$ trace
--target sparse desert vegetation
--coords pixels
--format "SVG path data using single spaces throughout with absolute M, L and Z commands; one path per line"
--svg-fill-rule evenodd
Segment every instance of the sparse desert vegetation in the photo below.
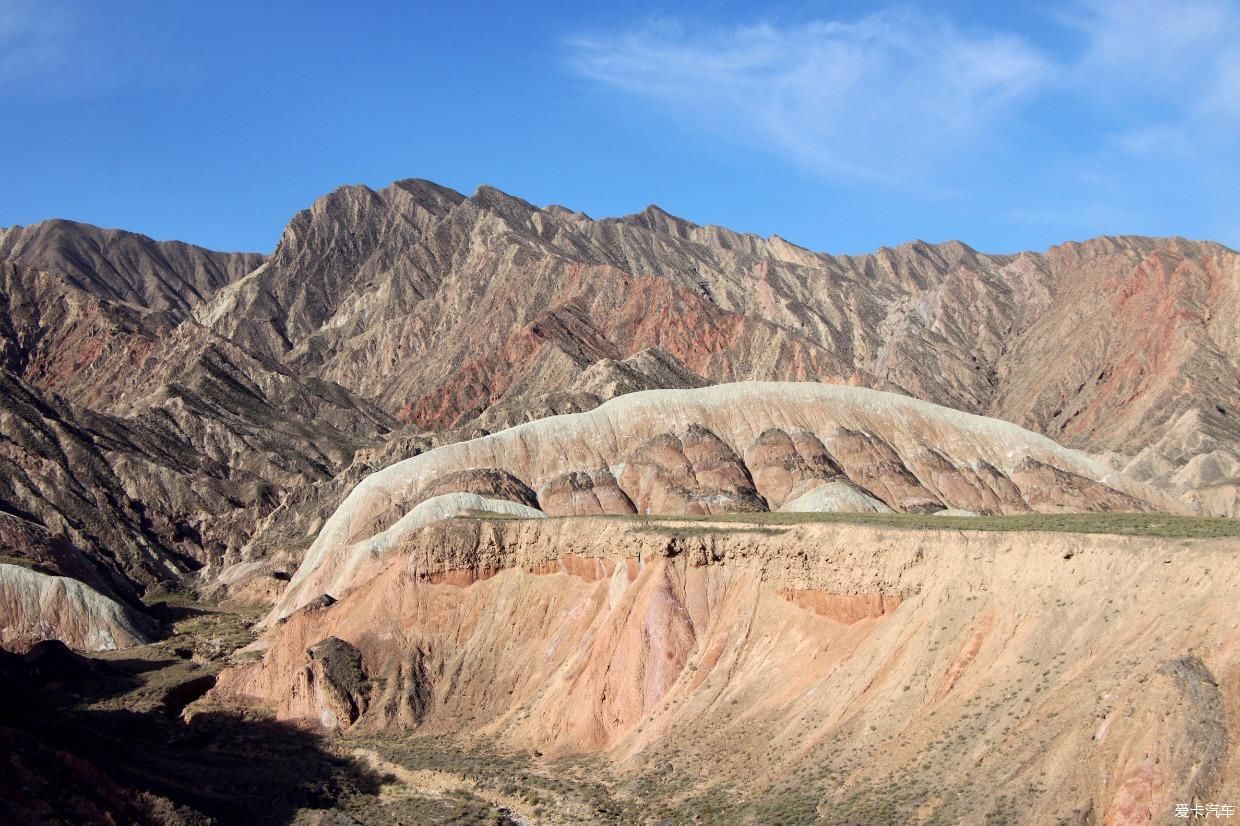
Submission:
M 940 530 L 1082 533 L 1169 538 L 1223 538 L 1240 537 L 1240 520 L 1227 518 L 1177 515 L 1157 513 L 1077 513 L 994 516 L 940 516 L 929 514 L 894 513 L 799 513 L 758 512 L 708 515 L 678 515 L 673 517 L 653 515 L 606 515 L 605 518 L 632 521 L 646 530 L 674 533 L 719 531 L 772 530 L 776 528 L 808 524 L 850 524 L 919 531 Z M 469 517 L 490 519 L 514 518 L 474 512 Z M 570 519 L 579 517 L 553 517 Z
M 943 516 L 901 513 L 801 513 L 754 512 L 750 513 L 674 516 L 609 514 L 586 517 L 561 516 L 554 519 L 603 518 L 635 523 L 637 530 L 682 537 L 715 533 L 740 533 L 775 534 L 790 527 L 809 524 L 849 524 L 919 531 L 938 530 L 1077 533 L 1151 537 L 1172 539 L 1240 537 L 1240 520 L 1231 518 L 1142 513 L 1078 513 L 995 516 Z M 492 521 L 521 520 L 520 516 L 482 511 L 466 511 L 455 518 Z

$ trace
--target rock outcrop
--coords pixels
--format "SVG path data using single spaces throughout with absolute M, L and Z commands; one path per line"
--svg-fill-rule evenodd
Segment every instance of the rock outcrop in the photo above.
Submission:
M 309 665 L 303 673 L 304 682 L 293 689 L 313 694 L 315 704 L 322 709 L 320 721 L 325 728 L 349 727 L 366 711 L 370 689 L 368 677 L 362 667 L 361 654 L 355 647 L 335 637 L 328 637 L 308 649 Z
M 948 508 L 993 513 L 1176 509 L 1176 503 L 1085 456 L 1009 423 L 966 414 L 894 394 L 857 388 L 807 383 L 744 383 L 691 390 L 655 390 L 625 395 L 589 412 L 542 419 L 485 437 L 434 449 L 365 477 L 326 522 L 277 607 L 275 616 L 284 616 L 323 592 L 338 598 L 372 568 L 373 556 L 395 546 L 406 532 L 459 508 L 443 509 L 438 491 L 476 489 L 507 503 L 511 512 L 528 511 L 535 503 L 548 514 L 702 514 L 773 510 L 789 502 L 797 509 L 934 512 Z
M 624 390 L 750 380 L 818 380 L 893 390 L 965 411 L 1005 419 L 1082 450 L 1117 453 L 1116 464 L 1182 493 L 1229 477 L 1175 478 L 1197 456 L 1216 454 L 1223 465 L 1240 460 L 1240 377 L 1235 368 L 1240 342 L 1240 254 L 1214 243 L 1134 237 L 1101 238 L 1018 255 L 986 255 L 961 244 L 916 242 L 858 257 L 814 253 L 776 237 L 763 238 L 683 221 L 653 207 L 633 217 L 596 220 L 565 209 L 542 209 L 486 186 L 468 197 L 425 181 L 409 180 L 379 190 L 345 186 L 294 217 L 272 257 L 252 275 L 232 283 L 194 310 L 198 318 L 231 340 L 293 368 L 338 383 L 426 430 L 473 425 L 489 430 L 556 413 L 578 412 Z
M 59 640 L 76 649 L 91 651 L 113 650 L 147 642 L 155 630 L 154 623 L 134 614 L 124 606 L 75 579 L 45 574 L 23 566 L 0 563 L 0 648 L 22 648 L 42 640 Z
M 1233 540 L 1171 540 L 1095 535 L 880 529 L 842 524 L 786 527 L 666 521 L 652 526 L 602 518 L 563 520 L 448 520 L 406 535 L 366 580 L 329 607 L 296 615 L 272 629 L 262 661 L 224 673 L 211 698 L 218 702 L 260 703 L 284 717 L 372 735 L 415 732 L 556 757 L 600 752 L 618 772 L 646 775 L 668 764 L 654 787 L 684 794 L 735 784 L 743 799 L 806 807 L 795 820 L 885 805 L 890 822 L 971 822 L 1006 800 L 1020 801 L 1020 822 L 1077 822 L 1086 808 L 1097 822 L 1127 822 L 1132 812 L 1171 812 L 1176 801 L 1230 799 L 1236 793 L 1240 753 L 1226 733 L 1240 682 L 1240 654 L 1233 642 L 1240 585 Z M 333 637 L 348 654 L 347 691 L 317 692 L 303 676 L 319 668 L 321 641 Z

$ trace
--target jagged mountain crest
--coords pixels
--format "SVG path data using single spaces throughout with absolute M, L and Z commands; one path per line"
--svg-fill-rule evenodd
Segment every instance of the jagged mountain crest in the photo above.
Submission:
M 1100 308 L 1097 295 L 1150 287 L 1149 303 L 1171 295 L 1198 308 L 1220 296 L 1224 303 L 1237 300 L 1225 283 L 1237 256 L 1222 246 L 1180 239 L 1108 238 L 1062 245 L 1043 253 L 988 255 L 957 241 L 935 244 L 917 241 L 859 256 L 833 256 L 793 246 L 779 237 L 763 238 L 681 220 L 654 206 L 632 216 L 596 220 L 560 207 L 544 209 L 485 185 L 468 197 L 422 181 L 402 181 L 378 191 L 356 187 L 340 189 L 297 216 L 269 264 L 200 307 L 198 317 L 231 339 L 345 386 L 406 420 L 428 428 L 464 425 L 510 394 L 533 364 L 548 362 L 544 348 L 622 360 L 646 348 L 661 349 L 710 381 L 786 378 L 857 382 L 1019 422 L 1091 449 L 1114 450 L 1144 425 L 1141 405 L 1108 392 L 1089 418 L 1055 413 L 1105 371 L 1103 363 L 1151 332 L 1146 325 Z M 1216 355 L 1235 347 L 1189 331 L 1172 346 L 1192 348 L 1188 362 L 1233 399 L 1238 382 Z M 1153 407 L 1179 414 L 1188 409 L 1170 380 L 1129 389 Z M 1151 266 L 1192 274 L 1186 284 L 1142 282 Z M 1068 360 L 1049 354 L 1064 335 L 1082 345 Z M 1147 361 L 1168 342 L 1149 339 Z M 550 378 L 565 387 L 573 378 L 558 373 Z M 1179 317 L 1205 316 L 1189 306 Z
M 59 274 L 75 287 L 105 300 L 123 303 L 150 310 L 168 310 L 182 316 L 194 305 L 251 271 L 262 262 L 264 256 L 254 253 L 219 253 L 178 241 L 159 242 L 141 234 L 57 219 L 26 226 L 15 226 L 0 231 L 0 259 Z
M 124 581 L 148 584 L 201 565 L 208 572 L 264 554 L 296 554 L 357 479 L 414 453 L 552 415 L 583 412 L 625 393 L 753 380 L 859 384 L 1009 421 L 1096 454 L 1201 506 L 1232 512 L 1239 457 L 1240 256 L 1219 244 L 1119 236 L 1065 244 L 1043 253 L 989 255 L 959 242 L 914 241 L 867 255 L 837 256 L 675 217 L 653 204 L 635 215 L 599 219 L 562 207 L 542 208 L 486 185 L 469 195 L 413 178 L 383 187 L 341 186 L 294 216 L 270 257 L 222 253 L 64 222 L 0 231 L 0 350 L 12 398 L 40 398 L 68 430 L 31 441 L 90 457 L 93 486 L 144 508 L 138 519 L 116 517 L 121 533 L 78 530 L 72 541 L 94 555 L 135 530 L 150 550 L 103 563 Z M 40 473 L 18 473 L 0 505 L 49 529 L 94 524 L 87 500 L 58 498 L 73 462 L 65 458 Z M 29 435 L 37 406 L 23 405 L 10 428 Z

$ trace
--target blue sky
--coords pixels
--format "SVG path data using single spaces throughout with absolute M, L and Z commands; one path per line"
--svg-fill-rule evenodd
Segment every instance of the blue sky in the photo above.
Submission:
M 1065 0 L 1011 9 L 1000 3 L 630 2 L 598 10 L 581 3 L 354 3 L 202 3 L 0 0 L 0 226 L 63 217 L 226 249 L 271 250 L 289 216 L 339 184 L 425 177 L 469 193 L 485 182 L 538 204 L 560 203 L 599 216 L 634 212 L 651 202 L 691 220 L 782 237 L 816 249 L 852 254 L 911 240 L 959 239 L 987 252 L 1032 249 L 1106 233 L 1176 234 L 1240 244 L 1240 0 Z

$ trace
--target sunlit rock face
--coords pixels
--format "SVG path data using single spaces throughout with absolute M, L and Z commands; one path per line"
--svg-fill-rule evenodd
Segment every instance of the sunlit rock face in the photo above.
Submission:
M 76 579 L 46 574 L 18 565 L 0 564 L 0 647 L 12 649 L 24 648 L 40 640 L 55 639 L 77 649 L 88 651 L 106 651 L 149 642 L 155 625 L 134 614 L 124 606 Z
M 854 798 L 911 786 L 910 806 L 959 823 L 1000 795 L 1022 800 L 1022 821 L 1056 823 L 1089 808 L 1101 822 L 1133 822 L 1132 811 L 1164 811 L 1195 794 L 1214 800 L 1235 790 L 1236 747 L 1225 734 L 1240 678 L 1240 652 L 1233 640 L 1240 586 L 1234 540 L 1178 540 L 1087 534 L 893 529 L 842 523 L 781 526 L 666 519 L 660 528 L 608 517 L 442 520 L 407 534 L 336 602 L 294 614 L 269 630 L 262 660 L 224 673 L 211 700 L 260 704 L 284 719 L 372 736 L 431 735 L 549 757 L 601 753 L 619 775 L 642 774 L 665 761 L 684 767 L 683 782 L 700 789 L 735 782 L 747 797 L 809 784 L 810 798 L 836 808 Z M 848 773 L 850 784 L 818 776 L 822 771 Z M 935 789 L 975 790 L 957 798 Z
M 322 528 L 273 615 L 282 616 L 324 593 L 338 597 L 374 571 L 375 556 L 398 545 L 403 534 L 432 520 L 427 506 L 445 497 L 424 497 L 445 490 L 475 489 L 488 504 L 560 515 L 652 513 L 694 515 L 789 510 L 934 512 L 950 509 L 986 514 L 1111 510 L 1134 511 L 1183 508 L 1179 504 L 1083 455 L 1009 423 L 963 413 L 894 394 L 851 387 L 805 383 L 744 383 L 689 390 L 653 390 L 625 395 L 589 412 L 542 419 L 477 439 L 437 448 L 372 474 L 360 482 Z
M 324 196 L 292 220 L 273 255 L 253 276 L 234 281 L 194 307 L 197 319 L 240 346 L 339 385 L 428 431 L 472 425 L 492 431 L 535 418 L 584 410 L 625 391 L 751 380 L 816 380 L 892 390 L 965 411 L 1005 419 L 1082 450 L 1113 453 L 1116 465 L 1185 493 L 1233 479 L 1224 468 L 1240 461 L 1240 378 L 1235 369 L 1240 338 L 1240 254 L 1219 244 L 1174 238 L 1105 237 L 1012 255 L 986 255 L 958 242 L 905 244 L 868 255 L 836 256 L 808 251 L 777 237 L 764 238 L 682 220 L 654 207 L 624 218 L 599 220 L 562 208 L 543 209 L 487 186 L 468 196 L 426 181 L 408 179 L 378 190 L 351 185 Z M 1201 475 L 1179 473 L 1196 456 L 1215 455 Z M 1201 502 L 1226 504 L 1211 492 Z

